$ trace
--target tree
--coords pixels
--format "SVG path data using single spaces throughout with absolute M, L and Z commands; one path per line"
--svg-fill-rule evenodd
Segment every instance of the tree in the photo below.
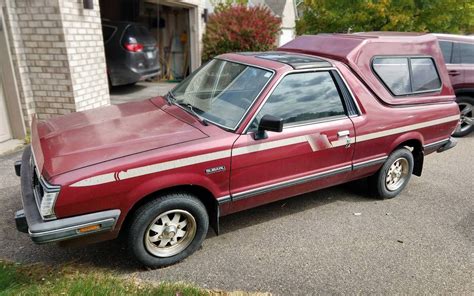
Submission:
M 312 34 L 324 32 L 352 32 L 375 31 L 406 31 L 452 33 L 474 33 L 474 2 L 467 0 L 341 0 L 337 1 L 323 0 L 304 0 L 305 9 L 301 19 L 297 23 L 297 34 Z
M 228 52 L 255 51 L 265 51 L 275 48 L 276 39 L 280 29 L 281 20 L 273 15 L 271 11 L 267 8 L 262 6 L 248 7 L 244 5 L 239 5 L 223 4 L 217 6 L 214 13 L 210 15 L 203 39 L 203 60 L 206 61 L 217 55 Z

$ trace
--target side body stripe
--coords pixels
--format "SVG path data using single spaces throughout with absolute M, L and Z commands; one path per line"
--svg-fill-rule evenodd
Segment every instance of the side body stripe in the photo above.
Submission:
M 262 143 L 236 148 L 232 150 L 225 150 L 164 162 L 131 169 L 124 171 L 107 173 L 87 178 L 72 184 L 71 187 L 81 187 L 98 185 L 155 173 L 183 167 L 225 158 L 252 153 L 306 142 L 314 152 L 317 148 L 312 141 L 311 137 L 305 135 L 285 139 Z M 387 130 L 368 134 L 360 135 L 355 139 L 352 137 L 348 139 L 351 144 L 383 137 L 449 122 L 459 120 L 459 115 L 456 115 L 430 121 Z M 339 147 L 347 144 L 347 139 L 340 139 L 332 142 L 330 148 Z
M 117 174 L 113 173 L 108 173 L 88 178 L 72 184 L 71 187 L 80 187 L 98 185 L 115 181 L 122 180 L 145 175 L 178 168 L 224 158 L 231 157 L 231 150 L 224 150 L 211 153 L 199 155 L 191 157 L 174 160 L 156 164 L 135 168 L 119 172 Z
M 400 133 L 414 130 L 432 126 L 441 124 L 457 120 L 461 117 L 459 115 L 455 115 L 430 121 L 420 123 L 401 127 L 378 132 L 361 135 L 358 136 L 356 142 L 360 142 L 370 140 Z

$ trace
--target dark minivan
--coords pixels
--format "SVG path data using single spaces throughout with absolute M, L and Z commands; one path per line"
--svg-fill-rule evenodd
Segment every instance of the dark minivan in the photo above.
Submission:
M 157 54 L 157 43 L 146 27 L 140 24 L 129 22 L 119 22 L 102 20 L 103 37 L 105 46 L 105 52 L 107 67 L 107 72 L 110 85 L 113 86 L 133 84 L 139 81 L 154 77 L 158 75 L 160 71 L 160 67 Z

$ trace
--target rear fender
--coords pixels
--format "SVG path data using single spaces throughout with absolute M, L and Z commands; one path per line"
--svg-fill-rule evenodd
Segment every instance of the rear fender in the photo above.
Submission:
M 423 135 L 420 132 L 414 131 L 405 133 L 398 136 L 392 143 L 390 147 L 389 151 L 393 152 L 393 151 L 402 146 L 409 146 L 413 148 L 412 152 L 414 159 L 414 163 L 413 174 L 417 176 L 421 176 L 423 167 L 424 157 L 424 153 L 423 149 L 424 139 Z

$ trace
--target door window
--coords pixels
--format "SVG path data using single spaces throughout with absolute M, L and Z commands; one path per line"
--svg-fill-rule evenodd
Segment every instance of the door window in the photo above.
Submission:
M 312 72 L 310 73 L 297 73 L 288 75 L 284 77 L 264 104 L 251 125 L 251 130 L 257 130 L 259 120 L 265 115 L 272 115 L 283 119 L 285 125 L 289 125 L 313 121 L 326 118 L 341 116 L 345 116 L 344 106 L 333 78 L 329 72 Z
M 444 59 L 445 63 L 449 64 L 450 62 L 451 64 L 451 58 L 452 54 L 453 44 L 452 42 L 444 41 L 439 41 L 439 43 Z
M 461 62 L 463 64 L 474 64 L 474 44 L 460 43 L 459 46 Z

